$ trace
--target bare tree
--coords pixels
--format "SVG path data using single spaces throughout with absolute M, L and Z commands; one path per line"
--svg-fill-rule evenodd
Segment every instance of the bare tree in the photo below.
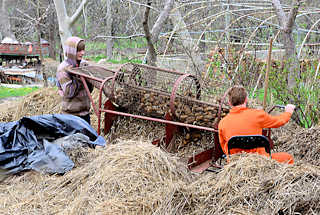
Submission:
M 296 86 L 296 77 L 298 77 L 300 71 L 299 70 L 299 61 L 297 57 L 296 51 L 296 47 L 292 32 L 295 24 L 295 20 L 298 13 L 298 10 L 302 2 L 302 0 L 295 0 L 288 14 L 286 15 L 281 5 L 280 0 L 272 0 L 273 5 L 276 10 L 276 12 L 280 26 L 281 26 L 282 36 L 282 42 L 284 46 L 285 50 L 284 63 L 285 61 L 284 68 L 289 72 L 288 77 L 288 87 L 291 89 Z
M 113 0 L 107 0 L 106 3 L 107 4 L 106 7 L 107 7 L 106 10 L 106 34 L 112 36 L 113 32 L 113 21 L 112 4 Z M 109 38 L 106 39 L 106 56 L 108 60 L 113 58 L 113 39 L 109 37 Z
M 48 27 L 47 36 L 49 44 L 50 44 L 49 55 L 50 58 L 56 59 L 57 51 L 56 47 L 57 43 L 56 39 L 58 31 L 56 14 L 55 10 L 50 10 L 48 13 L 46 23 L 47 21 Z M 53 9 L 53 1 L 51 0 L 49 0 L 48 3 L 50 6 L 51 9 L 51 4 Z
M 161 12 L 158 18 L 153 26 L 151 33 L 152 35 L 152 42 L 155 43 L 157 42 L 159 38 L 160 32 L 162 29 L 164 24 L 169 16 L 174 4 L 174 0 L 167 0 L 165 4 L 164 8 Z
M 8 13 L 8 1 L 6 0 L 0 0 L 0 7 L 1 5 L 0 12 L 0 27 L 1 25 L 0 32 L 0 39 L 5 37 L 9 37 L 15 40 L 16 38 L 12 31 L 11 30 L 11 26 Z
M 64 43 L 68 37 L 72 36 L 71 29 L 77 19 L 81 13 L 81 12 L 83 8 L 87 3 L 87 0 L 83 0 L 75 12 L 72 16 L 68 16 L 64 0 L 54 0 L 55 7 L 56 9 L 59 26 L 59 33 L 61 41 L 62 47 L 64 44 Z

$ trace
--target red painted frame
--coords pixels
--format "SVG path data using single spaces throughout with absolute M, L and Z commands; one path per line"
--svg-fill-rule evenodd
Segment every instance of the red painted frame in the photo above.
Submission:
M 112 126 L 113 122 L 116 118 L 116 116 L 123 116 L 136 118 L 146 120 L 153 121 L 166 124 L 166 129 L 165 146 L 167 147 L 174 142 L 179 127 L 186 127 L 208 131 L 217 133 L 218 132 L 216 128 L 205 127 L 173 121 L 172 116 L 169 112 L 165 114 L 165 119 L 161 119 L 157 118 L 138 115 L 122 112 L 116 111 L 116 108 L 113 104 L 110 99 L 107 100 L 102 109 L 102 95 L 104 86 L 106 83 L 111 81 L 112 91 L 112 95 L 114 95 L 114 90 L 115 80 L 118 74 L 121 69 L 121 66 L 118 71 L 114 71 L 105 69 L 115 74 L 113 76 L 107 77 L 102 80 L 102 79 L 87 75 L 73 70 L 69 70 L 69 72 L 80 77 L 85 88 L 93 107 L 95 113 L 98 119 L 98 127 L 97 132 L 100 136 L 101 132 L 101 114 L 105 112 L 104 127 L 104 132 L 105 134 L 109 132 Z M 180 75 L 176 81 L 173 87 L 170 98 L 170 107 L 171 113 L 174 113 L 174 103 L 176 96 L 176 92 L 180 84 L 185 78 L 190 77 L 194 79 L 198 87 L 200 88 L 200 85 L 196 77 L 190 74 L 180 73 L 180 72 L 163 69 L 146 65 L 139 65 L 140 67 L 149 68 L 172 73 Z M 99 91 L 99 105 L 97 108 L 94 102 L 86 82 L 86 79 L 89 79 L 100 82 L 101 84 Z M 152 143 L 159 145 L 160 140 L 156 140 Z M 195 96 L 198 98 L 200 97 L 200 90 L 199 94 Z

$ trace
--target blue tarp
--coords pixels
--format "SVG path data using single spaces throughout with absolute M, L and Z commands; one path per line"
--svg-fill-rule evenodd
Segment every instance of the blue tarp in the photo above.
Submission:
M 89 139 L 88 146 L 94 148 L 96 145 L 101 146 L 105 146 L 106 143 L 103 137 L 98 135 L 96 131 L 84 120 L 76 116 L 65 114 L 50 114 L 48 115 L 43 115 L 27 117 L 24 117 L 17 121 L 5 123 L 0 123 L 0 169 L 5 169 L 9 173 L 17 173 L 21 171 L 33 169 L 34 170 L 41 170 L 47 173 L 64 173 L 72 169 L 74 165 L 70 158 L 66 155 L 61 146 L 51 143 L 56 139 L 79 133 L 86 135 Z

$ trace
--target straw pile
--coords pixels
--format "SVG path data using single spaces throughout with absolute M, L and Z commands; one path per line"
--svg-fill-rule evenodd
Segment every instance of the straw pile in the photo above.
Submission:
M 320 214 L 320 169 L 306 163 L 298 163 L 294 165 L 284 165 L 255 154 L 248 154 L 250 155 L 234 156 L 229 164 L 225 166 L 222 171 L 215 176 L 214 174 L 209 174 L 201 178 L 189 186 L 191 196 L 188 202 L 192 205 L 192 212 L 187 214 Z
M 260 156 L 252 154 L 232 157 L 231 162 L 227 165 L 217 174 L 211 173 L 200 175 L 192 175 L 185 170 L 185 165 L 179 162 L 177 158 L 148 143 L 128 141 L 123 141 L 115 145 L 110 145 L 104 149 L 90 149 L 90 161 L 82 164 L 63 176 L 48 176 L 33 172 L 29 172 L 6 179 L 0 186 L 0 214 L 193 214 L 311 214 L 320 214 L 320 169 L 305 163 L 298 163 L 294 165 L 284 165 Z
M 110 133 L 105 136 L 108 144 L 106 148 L 99 147 L 95 149 L 86 148 L 70 153 L 71 159 L 77 164 L 73 170 L 62 176 L 52 175 L 44 175 L 34 172 L 26 172 L 15 176 L 11 176 L 0 183 L 0 214 L 192 214 L 320 214 L 320 179 L 319 158 L 319 137 L 320 128 L 306 129 L 285 126 L 282 130 L 274 129 L 274 138 L 277 151 L 286 151 L 294 155 L 296 163 L 290 166 L 277 163 L 261 156 L 251 155 L 232 156 L 230 164 L 226 165 L 219 173 L 207 173 L 200 175 L 194 175 L 186 170 L 186 164 L 181 161 L 192 153 L 202 151 L 212 145 L 210 134 L 201 134 L 200 142 L 183 143 L 183 134 L 177 138 L 178 153 L 172 154 L 152 145 L 151 140 L 164 136 L 164 125 L 147 121 L 123 117 L 119 117 L 112 128 Z M 56 113 L 60 111 L 60 99 L 56 89 L 42 89 L 24 98 L 16 106 L 5 113 L 1 112 L 0 121 L 6 121 L 4 116 L 11 116 L 9 121 L 16 120 L 25 115 L 35 115 L 49 113 Z M 92 114 L 93 127 L 97 128 L 97 118 Z M 94 92 L 94 98 L 98 97 Z
M 87 163 L 83 163 L 81 167 L 76 168 L 63 176 L 47 176 L 32 172 L 27 173 L 7 179 L 4 184 L 0 184 L 0 208 L 1 214 L 120 214 L 149 214 L 156 213 L 163 214 L 166 212 L 173 214 L 183 208 L 187 201 L 183 197 L 187 181 L 190 182 L 190 178 L 184 165 L 178 162 L 176 158 L 169 155 L 155 146 L 141 142 L 124 141 L 116 145 L 110 145 L 106 148 L 91 151 L 91 161 Z M 174 196 L 181 196 L 180 203 L 171 201 Z
M 320 164 L 320 126 L 308 129 L 302 128 L 297 128 L 289 133 L 285 133 L 278 137 L 279 146 L 279 150 L 285 151 L 290 153 L 296 158 L 294 159 L 302 160 L 311 164 L 319 166 Z
M 19 102 L 15 101 L 15 107 L 9 107 L 11 108 L 0 112 L 0 122 L 6 122 L 18 120 L 24 116 L 40 115 L 44 114 L 61 113 L 61 99 L 56 88 L 44 88 L 33 92 L 19 100 Z

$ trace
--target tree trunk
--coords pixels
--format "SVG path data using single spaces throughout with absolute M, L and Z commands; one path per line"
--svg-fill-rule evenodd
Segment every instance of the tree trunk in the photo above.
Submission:
M 56 60 L 57 51 L 56 50 L 56 40 L 55 36 L 57 32 L 55 21 L 55 18 L 54 13 L 51 12 L 49 15 L 49 28 L 48 37 L 48 41 L 50 45 L 49 53 L 49 57 L 55 60 Z
M 81 12 L 83 8 L 87 2 L 87 0 L 82 0 L 81 4 L 80 5 L 75 12 L 71 17 L 67 15 L 67 13 L 64 0 L 54 0 L 55 7 L 56 9 L 59 27 L 59 33 L 61 41 L 62 47 L 64 47 L 64 44 L 68 37 L 72 36 L 71 29 L 73 25 L 81 13 Z
M 297 14 L 302 1 L 300 0 L 296 0 L 293 4 L 291 9 L 288 15 L 285 14 L 281 5 L 280 0 L 272 0 L 273 5 L 276 11 L 279 23 L 281 27 L 282 35 L 282 42 L 284 46 L 285 52 L 284 59 L 284 68 L 288 73 L 288 88 L 290 89 L 294 88 L 297 84 L 296 83 L 296 78 L 300 76 L 299 61 L 296 51 L 296 45 L 292 34 Z
M 296 77 L 299 77 L 300 73 L 300 69 L 299 60 L 297 57 L 295 41 L 294 41 L 292 33 L 283 33 L 283 40 L 285 51 L 284 62 L 285 60 L 284 68 L 287 72 L 288 70 L 288 86 L 290 90 L 296 86 Z
M 147 5 L 148 5 L 145 9 L 144 19 L 143 24 L 144 31 L 148 46 L 148 52 L 149 54 L 147 56 L 147 64 L 154 66 L 156 66 L 157 57 L 154 46 L 152 41 L 151 36 L 149 29 L 148 23 L 150 8 L 149 6 L 151 6 L 151 0 L 147 0 Z
M 113 0 L 107 0 L 106 2 L 107 6 L 106 17 L 106 34 L 108 35 L 113 36 L 113 21 L 112 4 Z M 106 58 L 109 60 L 113 58 L 113 46 L 114 42 L 112 38 L 110 37 L 109 36 L 106 40 Z
M 149 54 L 147 54 L 147 64 L 151 65 L 152 66 L 156 66 L 157 57 L 153 43 L 151 37 L 148 24 L 150 8 L 152 0 L 147 0 L 147 6 L 145 9 L 143 24 L 144 31 L 145 33 L 145 37 L 147 41 L 148 51 Z M 147 80 L 147 85 L 152 86 L 156 83 L 157 76 L 157 72 L 154 70 L 148 70 L 150 71 L 145 76 Z
M 161 12 L 158 18 L 153 26 L 150 37 L 151 37 L 151 43 L 154 44 L 158 41 L 161 30 L 162 29 L 165 22 L 169 16 L 169 14 L 172 9 L 174 4 L 174 0 L 167 0 L 165 4 L 164 8 Z M 153 59 L 154 59 L 154 62 L 150 62 L 150 65 L 156 65 L 157 58 L 156 53 L 151 53 L 149 49 L 149 47 L 146 54 L 146 57 L 148 62 Z M 154 55 L 156 56 L 151 56 Z
M 157 42 L 159 38 L 160 32 L 162 29 L 165 22 L 169 16 L 169 14 L 172 9 L 174 4 L 174 0 L 167 0 L 165 4 L 164 8 L 160 14 L 158 18 L 153 26 L 151 33 L 152 35 L 152 42 L 155 43 Z
M 0 32 L 0 39 L 3 39 L 4 37 L 8 37 L 13 39 L 16 40 L 16 38 L 14 34 L 12 33 L 11 28 L 8 11 L 8 1 L 6 0 L 0 0 L 1 9 L 0 14 L 0 27 L 1 25 Z
M 55 30 L 55 26 L 50 24 L 49 29 L 50 29 L 48 37 L 49 39 L 49 41 L 48 41 L 50 45 L 49 53 L 49 57 L 55 60 L 56 60 L 56 47 L 55 32 L 56 34 Z

